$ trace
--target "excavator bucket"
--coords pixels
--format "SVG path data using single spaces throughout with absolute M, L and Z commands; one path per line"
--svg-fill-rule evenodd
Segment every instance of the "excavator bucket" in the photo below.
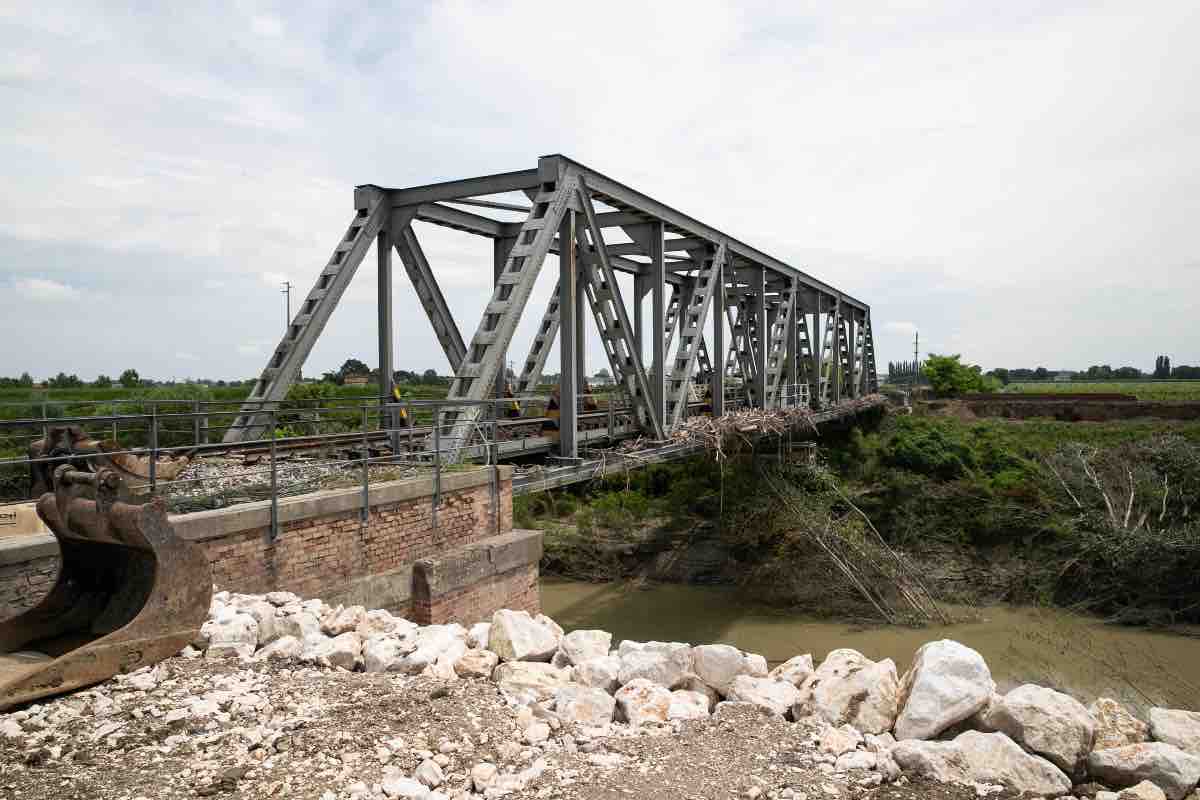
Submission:
M 36 606 L 0 624 L 0 711 L 33 700 L 101 682 L 118 673 L 149 665 L 175 654 L 195 638 L 208 613 L 212 590 L 210 566 L 199 547 L 178 537 L 170 526 L 161 499 L 139 506 L 117 500 L 122 478 L 108 467 L 85 473 L 66 463 L 53 472 L 55 492 L 43 495 L 37 505 L 38 514 L 57 538 L 62 555 L 57 584 Z

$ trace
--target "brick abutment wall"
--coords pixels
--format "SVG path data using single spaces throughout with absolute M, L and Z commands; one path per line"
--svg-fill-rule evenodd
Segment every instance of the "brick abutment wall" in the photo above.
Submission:
M 279 500 L 279 537 L 270 539 L 270 502 L 244 504 L 226 509 L 173 516 L 171 521 L 176 533 L 204 548 L 211 566 L 216 587 L 247 594 L 283 590 L 336 603 L 388 609 L 421 623 L 476 622 L 502 607 L 538 610 L 538 562 L 542 553 L 540 532 L 512 530 L 511 467 L 442 474 L 437 512 L 432 508 L 433 480 L 422 478 L 371 485 L 367 518 L 363 520 L 361 488 L 328 490 Z M 7 618 L 33 605 L 53 584 L 58 568 L 57 546 L 51 536 L 11 538 L 0 552 L 0 618 Z

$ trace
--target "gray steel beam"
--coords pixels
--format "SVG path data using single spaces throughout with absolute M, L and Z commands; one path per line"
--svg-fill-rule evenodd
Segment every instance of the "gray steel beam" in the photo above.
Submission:
M 499 283 L 510 251 L 516 241 L 516 237 L 506 237 L 493 239 L 493 290 Z M 496 378 L 495 398 L 504 397 L 508 384 L 507 373 L 508 369 L 507 362 L 507 349 L 500 355 L 503 366 Z
M 523 364 L 522 371 L 517 380 L 515 391 L 516 395 L 523 395 L 534 391 L 540 382 L 549 351 L 558 333 L 560 325 L 560 284 L 556 283 L 531 345 L 529 354 Z
M 404 211 L 399 210 L 393 215 L 394 247 L 399 255 L 416 293 L 442 347 L 452 371 L 457 373 L 462 364 L 466 350 L 461 334 L 444 298 L 432 269 L 410 224 L 395 227 L 403 218 Z
M 726 246 L 722 240 L 712 258 L 706 258 L 704 266 L 696 277 L 695 291 L 690 295 L 686 307 L 682 308 L 680 334 L 668 389 L 667 422 L 664 426 L 668 432 L 675 430 L 682 419 L 688 399 L 691 380 L 703 331 L 715 292 L 715 274 L 719 271 L 715 268 L 724 262 L 726 255 Z
M 719 418 L 725 414 L 724 397 L 724 390 L 725 370 L 723 365 L 713 367 L 712 374 L 711 392 L 712 400 L 712 414 L 714 418 Z M 725 351 L 725 314 L 719 310 L 713 317 L 713 352 L 717 358 L 722 358 Z M 719 309 L 726 309 L 724 265 L 718 263 L 714 271 L 715 287 L 715 293 L 712 303 Z
M 578 393 L 577 372 L 578 367 L 576 339 L 577 329 L 577 282 L 578 270 L 576 262 L 575 231 L 576 225 L 575 212 L 568 208 L 562 215 L 559 230 L 560 241 L 568 243 L 559 254 L 560 269 L 559 273 L 560 345 L 559 425 L 560 455 L 565 458 L 576 458 L 578 454 L 577 443 L 577 426 Z
M 415 218 L 422 221 L 482 236 L 494 238 L 514 234 L 506 234 L 507 225 L 489 218 L 437 203 L 426 203 L 416 207 Z M 519 229 L 520 224 L 513 226 Z
M 537 188 L 541 182 L 539 168 L 523 170 L 431 184 L 421 186 L 387 190 L 392 206 L 402 206 L 453 200 L 491 194 Z M 356 194 L 362 190 L 379 190 L 380 187 L 368 184 L 356 188 Z
M 462 198 L 449 201 L 458 204 L 501 210 L 517 212 L 528 214 L 532 209 L 527 206 L 523 206 L 507 203 L 476 199 Z
M 665 204 L 660 202 L 562 155 L 553 155 L 542 159 L 555 158 L 578 169 L 593 190 L 604 198 L 605 202 L 624 211 L 636 211 L 659 219 L 669 226 L 710 242 L 724 241 L 731 257 L 738 256 L 765 268 L 773 270 L 784 276 L 796 278 L 804 285 L 832 293 L 838 291 L 812 276 L 760 251 Z M 842 300 L 849 305 L 863 309 L 868 306 L 855 299 L 842 295 Z
M 652 296 L 652 353 L 651 394 L 656 415 L 666 429 L 666 351 L 664 326 L 666 278 L 664 252 L 662 248 L 663 228 L 659 221 L 649 224 L 649 254 L 651 258 L 649 279 Z
M 766 357 L 769 344 L 769 333 L 767 327 L 765 278 L 765 270 L 757 269 L 752 279 L 751 287 L 754 291 L 748 299 L 748 306 L 753 327 L 747 334 L 754 346 L 753 355 L 754 371 L 755 407 L 767 408 L 767 378 Z
M 394 370 L 393 347 L 394 337 L 393 316 L 392 251 L 390 230 L 385 225 L 379 232 L 376 239 L 377 267 L 378 364 L 380 379 L 380 395 L 384 398 L 391 398 L 394 382 Z M 398 436 L 395 412 L 386 412 L 381 415 L 380 423 L 386 428 L 392 430 L 393 452 L 398 452 Z

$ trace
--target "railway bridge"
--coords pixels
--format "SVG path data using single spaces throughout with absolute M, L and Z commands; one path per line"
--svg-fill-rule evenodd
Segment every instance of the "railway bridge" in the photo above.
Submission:
M 554 341 L 560 346 L 555 455 L 570 464 L 578 461 L 586 410 L 585 352 L 590 331 L 599 337 L 617 392 L 623 397 L 621 425 L 658 442 L 668 442 L 690 412 L 722 416 L 731 404 L 760 409 L 807 406 L 827 416 L 854 412 L 878 386 L 869 306 L 840 290 L 717 229 L 563 155 L 547 155 L 529 169 L 406 188 L 386 188 L 370 184 L 355 188 L 353 218 L 291 321 L 225 438 L 227 444 L 261 437 L 373 243 L 378 265 L 378 355 L 383 397 L 391 396 L 394 364 L 393 253 L 398 256 L 454 374 L 447 400 L 436 412 L 439 447 L 463 452 L 490 401 L 507 396 L 520 400 L 537 391 Z M 418 238 L 416 222 L 440 226 L 490 239 L 492 294 L 470 339 L 465 339 Z M 527 312 L 539 317 L 516 380 L 506 380 L 506 367 L 519 323 Z M 557 256 L 557 282 L 545 307 L 530 309 L 530 297 L 549 254 Z

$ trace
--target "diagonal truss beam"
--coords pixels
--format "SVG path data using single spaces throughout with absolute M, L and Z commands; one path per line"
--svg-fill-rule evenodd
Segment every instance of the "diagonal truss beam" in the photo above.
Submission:
M 491 298 L 448 392 L 447 400 L 482 401 L 491 395 L 497 378 L 504 368 L 503 358 L 564 214 L 579 180 L 574 171 L 566 170 L 557 175 L 555 181 L 542 183 L 533 198 L 533 208 L 523 223 L 496 284 Z M 443 421 L 450 426 L 448 445 L 453 448 L 469 441 L 482 410 L 479 405 L 461 406 L 446 413 Z
M 583 267 L 587 279 L 585 289 L 614 377 L 620 380 L 635 407 L 641 426 L 657 439 L 663 438 L 662 422 L 655 412 L 640 351 L 633 339 L 633 332 L 612 265 L 609 260 L 601 230 L 596 221 L 595 212 L 585 181 L 580 179 L 577 194 L 591 242 L 591 252 Z M 583 229 L 578 229 L 576 235 L 581 247 L 587 244 Z
M 561 319 L 559 293 L 561 289 L 557 281 L 538 327 L 514 391 L 518 395 L 528 394 L 535 390 L 541 379 L 547 356 L 558 333 Z
M 671 375 L 668 385 L 667 422 L 664 426 L 669 432 L 677 428 L 682 418 L 689 396 L 689 389 L 696 362 L 699 345 L 715 293 L 716 283 L 726 256 L 726 245 L 722 239 L 714 255 L 705 258 L 695 281 L 695 289 L 682 312 L 680 335 Z
M 785 369 L 788 352 L 788 338 L 793 322 L 794 292 L 789 287 L 775 311 L 767 343 L 766 364 L 765 408 L 774 408 L 780 405 L 781 395 L 781 378 Z
M 465 346 L 458 328 L 449 309 L 428 261 L 410 224 L 405 224 L 394 236 L 394 245 L 425 312 L 453 371 L 457 373 L 465 356 Z M 397 214 L 404 213 L 397 209 Z
M 262 411 L 283 400 L 378 233 L 389 223 L 391 209 L 382 190 L 356 192 L 356 213 L 346 232 L 336 246 L 329 260 L 288 326 L 285 333 L 224 437 L 224 442 L 236 442 L 256 438 L 264 432 L 269 421 Z

